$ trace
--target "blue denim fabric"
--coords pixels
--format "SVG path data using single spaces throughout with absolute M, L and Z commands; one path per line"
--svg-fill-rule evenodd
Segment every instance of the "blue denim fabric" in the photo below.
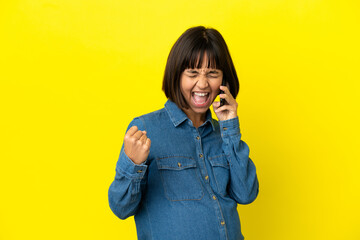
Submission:
M 135 124 L 140 130 L 146 130 L 151 142 L 150 153 L 145 163 L 138 165 L 134 164 L 125 153 L 122 145 L 116 168 L 115 178 L 110 187 L 108 193 L 110 208 L 121 220 L 134 215 L 137 229 L 138 239 L 143 240 L 240 240 L 244 239 L 241 231 L 240 222 L 237 210 L 237 204 L 248 204 L 255 200 L 258 194 L 258 181 L 255 167 L 249 156 L 249 149 L 246 143 L 242 141 L 239 126 L 239 119 L 235 118 L 219 122 L 213 119 L 208 109 L 206 121 L 199 128 L 195 128 L 184 112 L 173 102 L 168 100 L 163 109 L 135 118 L 130 124 L 128 129 Z

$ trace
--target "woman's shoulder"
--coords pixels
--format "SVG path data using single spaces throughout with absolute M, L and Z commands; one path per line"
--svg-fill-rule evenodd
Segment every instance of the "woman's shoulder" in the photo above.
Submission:
M 166 109 L 162 108 L 145 114 L 134 117 L 130 124 L 130 125 L 134 125 L 143 126 L 143 128 L 146 128 L 147 125 L 152 125 L 155 123 L 165 122 L 163 121 L 167 119 Z
M 165 108 L 161 108 L 161 109 L 156 110 L 139 116 L 135 118 L 145 119 L 143 120 L 149 120 L 156 119 L 160 118 L 164 116 L 166 112 Z

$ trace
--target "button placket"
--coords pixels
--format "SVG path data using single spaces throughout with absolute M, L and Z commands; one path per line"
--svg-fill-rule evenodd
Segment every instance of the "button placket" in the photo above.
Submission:
M 221 229 L 226 231 L 226 225 L 224 219 L 223 221 L 224 218 L 220 204 L 211 186 L 210 185 L 210 178 L 207 172 L 207 170 L 205 162 L 205 158 L 208 158 L 204 154 L 202 147 L 202 140 L 199 133 L 197 129 L 194 132 L 194 136 L 196 148 L 196 152 L 198 156 L 197 160 L 199 164 L 201 175 L 203 176 L 203 180 L 205 184 L 205 188 L 206 188 L 209 194 L 210 199 L 214 200 L 213 201 L 213 205 L 216 210 L 218 217 L 218 224 L 220 224 Z M 226 237 L 226 232 L 225 235 Z
M 200 169 L 200 172 L 202 176 L 207 176 L 207 173 L 206 168 L 204 164 L 205 164 L 203 160 L 204 160 L 204 156 L 202 152 L 203 151 L 202 147 L 200 134 L 198 130 L 198 129 L 195 128 L 194 131 L 194 136 L 197 141 L 195 141 L 196 145 L 196 152 L 198 153 L 198 157 L 201 159 L 198 161 Z

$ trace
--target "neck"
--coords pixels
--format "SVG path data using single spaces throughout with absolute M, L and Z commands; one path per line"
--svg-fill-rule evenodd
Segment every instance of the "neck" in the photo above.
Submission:
M 205 122 L 206 118 L 206 113 L 198 113 L 190 112 L 189 109 L 183 109 L 183 110 L 188 117 L 192 122 L 194 127 L 198 128 L 200 126 Z

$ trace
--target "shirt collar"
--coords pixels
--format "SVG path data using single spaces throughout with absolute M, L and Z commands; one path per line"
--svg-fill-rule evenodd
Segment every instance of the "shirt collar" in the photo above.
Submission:
M 169 98 L 165 104 L 165 108 L 167 111 L 171 120 L 173 123 L 175 127 L 179 126 L 181 123 L 188 119 L 187 115 L 173 102 L 172 102 Z M 208 121 L 211 125 L 214 132 L 215 130 L 214 124 L 213 122 L 212 115 L 210 109 L 208 109 L 206 113 L 206 119 L 204 123 L 201 125 L 204 126 Z

